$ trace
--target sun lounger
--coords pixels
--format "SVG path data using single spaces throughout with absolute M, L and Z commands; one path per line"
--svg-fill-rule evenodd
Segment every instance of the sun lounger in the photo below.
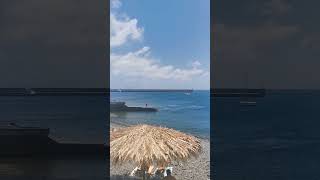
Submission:
M 131 176 L 135 176 L 136 173 L 139 168 L 137 167 L 128 175 Z
M 140 168 L 136 167 L 129 175 L 130 176 L 134 176 L 141 177 L 145 174 L 144 173 Z
M 167 167 L 164 169 L 162 169 L 162 172 L 160 169 L 156 168 L 155 170 L 151 175 L 152 178 L 158 178 L 160 179 L 167 176 L 167 173 L 166 172 L 169 168 L 172 174 L 173 170 L 173 167 Z M 134 176 L 137 177 L 142 177 L 144 173 L 143 172 L 140 168 L 136 167 L 129 175 L 129 176 L 134 177 Z
M 163 174 L 165 178 L 167 176 L 167 172 L 165 172 L 169 169 L 171 172 L 172 174 L 173 172 L 173 167 L 166 167 L 164 173 Z

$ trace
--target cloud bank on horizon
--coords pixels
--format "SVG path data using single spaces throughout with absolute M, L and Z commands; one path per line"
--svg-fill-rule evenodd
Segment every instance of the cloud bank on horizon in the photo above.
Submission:
M 188 60 L 178 68 L 177 65 L 165 64 L 158 58 L 152 56 L 151 48 L 143 44 L 145 28 L 139 25 L 139 20 L 135 18 L 131 18 L 125 13 L 121 12 L 122 1 L 118 0 L 111 0 L 110 27 L 110 45 L 111 51 L 110 56 L 111 88 L 169 88 L 176 89 L 183 88 L 208 89 L 210 85 L 209 78 L 209 70 L 202 67 L 202 63 L 197 60 L 193 60 L 188 65 Z M 144 45 L 128 50 L 126 47 L 133 43 L 139 43 Z M 198 85 L 196 83 L 200 81 L 203 81 Z

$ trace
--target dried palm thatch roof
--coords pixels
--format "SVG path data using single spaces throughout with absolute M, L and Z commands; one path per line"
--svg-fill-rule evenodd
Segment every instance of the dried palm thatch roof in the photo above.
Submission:
M 121 128 L 110 132 L 110 153 L 113 164 L 120 164 L 128 162 L 132 162 L 141 166 L 147 167 L 151 165 L 162 165 L 167 164 L 174 161 L 183 161 L 193 156 L 197 156 L 201 150 L 201 146 L 200 142 L 197 138 L 169 128 L 159 127 L 147 125 L 138 125 L 125 128 Z

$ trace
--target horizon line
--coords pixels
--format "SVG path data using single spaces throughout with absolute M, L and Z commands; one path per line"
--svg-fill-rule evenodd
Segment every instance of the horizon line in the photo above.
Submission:
M 110 88 L 110 90 L 210 90 L 210 88 L 206 89 L 189 88 Z

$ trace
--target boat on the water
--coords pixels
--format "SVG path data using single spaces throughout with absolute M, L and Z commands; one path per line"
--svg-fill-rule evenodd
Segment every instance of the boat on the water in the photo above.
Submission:
M 110 102 L 110 111 L 113 112 L 154 112 L 159 111 L 155 108 L 151 107 L 147 107 L 147 104 L 146 107 L 130 107 L 125 104 L 125 102 Z

